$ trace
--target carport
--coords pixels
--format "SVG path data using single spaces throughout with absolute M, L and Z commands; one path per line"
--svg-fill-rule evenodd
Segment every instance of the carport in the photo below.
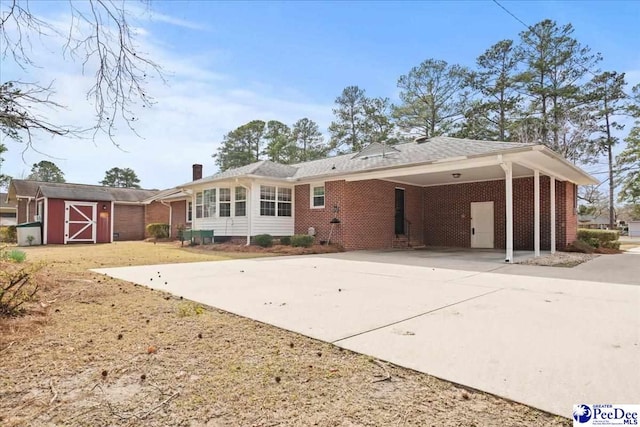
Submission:
M 572 241 L 577 226 L 576 205 L 577 185 L 596 184 L 597 180 L 544 146 L 538 145 L 525 145 L 521 148 L 505 150 L 498 154 L 486 154 L 450 157 L 419 165 L 387 168 L 370 172 L 366 171 L 345 177 L 346 184 L 374 180 L 390 181 L 396 184 L 396 189 L 404 191 L 406 186 L 422 188 L 422 201 L 416 204 L 423 208 L 422 218 L 425 237 L 424 244 L 430 246 L 470 246 L 474 248 L 501 248 L 505 250 L 504 261 L 514 263 L 514 249 L 532 249 L 535 256 L 539 256 L 543 248 L 554 254 L 559 243 L 563 247 Z M 402 205 L 404 215 L 404 205 L 411 203 L 409 192 L 399 204 L 396 191 L 396 210 Z

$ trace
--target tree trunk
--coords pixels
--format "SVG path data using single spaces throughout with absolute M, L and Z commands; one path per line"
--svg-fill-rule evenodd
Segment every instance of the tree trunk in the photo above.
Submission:
M 605 116 L 607 139 L 606 143 L 607 145 L 608 162 L 609 170 L 609 227 L 612 231 L 614 228 L 615 221 L 614 198 L 614 191 L 615 187 L 614 183 L 613 164 L 611 133 L 608 108 L 606 95 L 605 93 L 604 102 L 605 112 Z

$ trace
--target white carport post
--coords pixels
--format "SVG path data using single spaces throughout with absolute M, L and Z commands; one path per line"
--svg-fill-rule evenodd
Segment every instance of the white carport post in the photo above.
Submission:
M 505 173 L 505 182 L 506 204 L 506 255 L 505 262 L 513 263 L 513 203 L 512 162 L 502 162 L 501 165 Z
M 550 249 L 552 254 L 556 252 L 556 208 L 555 185 L 555 179 L 552 175 L 550 178 L 550 238 L 551 240 L 550 245 Z
M 534 253 L 535 257 L 540 257 L 540 170 L 534 170 Z

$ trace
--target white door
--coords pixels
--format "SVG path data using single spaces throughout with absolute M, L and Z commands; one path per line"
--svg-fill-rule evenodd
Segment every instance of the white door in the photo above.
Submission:
M 64 243 L 75 242 L 91 242 L 96 243 L 96 223 L 97 203 L 93 202 L 77 202 L 65 201 L 65 212 Z
M 494 248 L 494 201 L 489 202 L 471 202 L 471 248 Z

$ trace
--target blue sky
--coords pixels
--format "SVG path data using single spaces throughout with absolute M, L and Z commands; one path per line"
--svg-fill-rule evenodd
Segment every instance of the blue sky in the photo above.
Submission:
M 207 176 L 215 171 L 212 155 L 225 133 L 252 119 L 279 120 L 289 124 L 305 116 L 317 121 L 324 130 L 331 121 L 333 102 L 346 85 L 360 85 L 371 96 L 397 98 L 396 79 L 430 57 L 473 67 L 475 58 L 497 41 L 516 37 L 525 27 L 491 1 L 409 2 L 255 2 L 163 1 L 152 1 L 149 10 L 130 2 L 132 16 L 139 34 L 140 48 L 167 70 L 167 85 L 156 80 L 150 81 L 149 90 L 157 102 L 151 110 L 137 110 L 140 119 L 136 128 L 142 139 L 123 129 L 116 137 L 123 150 L 118 150 L 105 138 L 82 141 L 42 138 L 35 143 L 39 150 L 52 156 L 71 182 L 96 183 L 104 177 L 104 171 L 114 166 L 134 168 L 146 188 L 167 188 L 189 180 L 191 163 L 204 163 Z M 502 1 L 503 5 L 529 25 L 546 18 L 574 25 L 576 38 L 604 56 L 601 68 L 627 72 L 629 82 L 640 83 L 640 1 L 572 1 L 548 2 Z M 80 66 L 63 60 L 55 40 L 45 40 L 42 45 L 34 44 L 33 51 L 41 67 L 24 72 L 3 60 L 1 80 L 12 78 L 54 80 L 66 110 L 49 114 L 67 123 L 90 124 L 91 116 L 84 92 L 90 83 L 90 76 L 82 76 Z M 2 172 L 19 177 L 29 173 L 30 164 L 48 158 L 33 151 L 22 154 L 20 145 L 5 140 L 10 152 L 6 154 Z M 68 2 L 31 3 L 33 7 L 43 18 L 63 22 L 68 15 Z

